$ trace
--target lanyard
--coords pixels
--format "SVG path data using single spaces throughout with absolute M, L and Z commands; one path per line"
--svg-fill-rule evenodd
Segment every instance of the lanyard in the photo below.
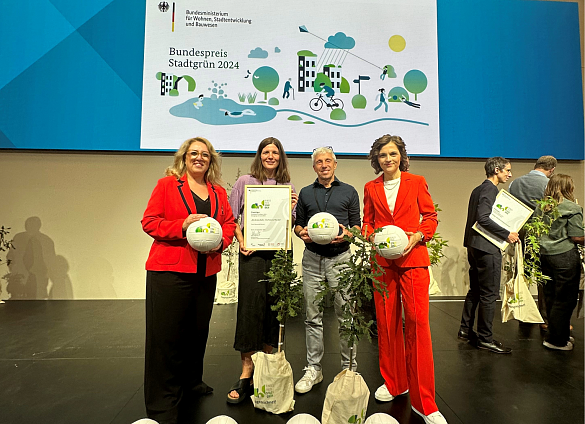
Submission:
M 316 190 L 317 187 L 314 187 L 313 194 L 314 192 L 314 197 L 317 204 L 318 210 L 319 208 L 319 212 L 326 212 L 327 210 L 328 202 L 332 196 L 332 193 L 335 186 L 334 185 L 330 185 L 332 186 L 328 189 L 326 187 L 326 193 L 329 193 L 329 196 L 325 202 L 325 207 L 323 211 L 317 197 Z

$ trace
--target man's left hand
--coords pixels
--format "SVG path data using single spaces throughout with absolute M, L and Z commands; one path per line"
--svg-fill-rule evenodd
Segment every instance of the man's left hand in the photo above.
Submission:
M 341 224 L 339 224 L 339 228 L 340 226 L 342 230 L 340 234 L 334 238 L 331 242 L 331 244 L 336 244 L 340 243 L 344 241 L 344 235 L 349 235 L 347 236 L 351 237 L 351 233 L 347 230 L 345 226 Z

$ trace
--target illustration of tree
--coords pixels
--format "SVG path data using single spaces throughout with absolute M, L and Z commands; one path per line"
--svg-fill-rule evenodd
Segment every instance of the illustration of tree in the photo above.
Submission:
M 404 87 L 409 91 L 415 95 L 415 102 L 417 99 L 417 95 L 423 92 L 426 88 L 428 83 L 427 79 L 425 75 L 422 71 L 418 70 L 412 70 L 407 72 L 403 79 Z
M 332 87 L 332 85 L 331 81 L 329 77 L 323 73 L 318 73 L 314 82 L 314 91 L 316 92 L 320 92 L 321 90 L 320 83 L 325 83 L 326 86 Z
M 350 85 L 348 81 L 343 77 L 341 78 L 340 89 L 340 93 L 349 93 L 350 91 Z
M 273 91 L 278 86 L 279 80 L 279 76 L 277 71 L 271 67 L 267 66 L 264 66 L 259 68 L 254 72 L 253 76 L 252 81 L 256 89 L 264 93 L 264 100 L 267 100 L 267 93 Z

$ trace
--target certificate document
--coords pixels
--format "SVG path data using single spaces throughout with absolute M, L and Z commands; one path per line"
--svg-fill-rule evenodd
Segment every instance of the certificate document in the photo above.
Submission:
M 515 197 L 505 190 L 501 190 L 498 194 L 495 201 L 489 218 L 505 229 L 511 232 L 518 232 L 533 213 L 533 210 Z M 506 249 L 509 243 L 505 240 L 493 234 L 486 229 L 482 227 L 476 222 L 472 228 L 502 250 Z
M 291 187 L 287 185 L 245 185 L 244 212 L 244 232 L 245 248 L 249 250 L 266 250 L 291 249 L 290 233 L 291 223 Z

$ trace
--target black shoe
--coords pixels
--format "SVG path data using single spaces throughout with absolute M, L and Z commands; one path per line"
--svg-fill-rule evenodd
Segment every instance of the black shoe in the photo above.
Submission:
M 464 340 L 467 341 L 469 340 L 469 333 L 465 331 L 461 330 L 460 329 L 457 335 L 458 339 Z
M 458 339 L 466 341 L 468 341 L 472 344 L 476 343 L 477 338 L 477 334 L 473 331 L 470 332 L 462 330 L 459 330 L 459 331 L 457 335 Z
M 511 348 L 504 347 L 502 343 L 495 340 L 494 339 L 491 343 L 485 342 L 483 342 L 478 340 L 476 346 L 479 350 L 480 349 L 488 350 L 495 353 L 506 354 L 508 354 L 512 352 Z

